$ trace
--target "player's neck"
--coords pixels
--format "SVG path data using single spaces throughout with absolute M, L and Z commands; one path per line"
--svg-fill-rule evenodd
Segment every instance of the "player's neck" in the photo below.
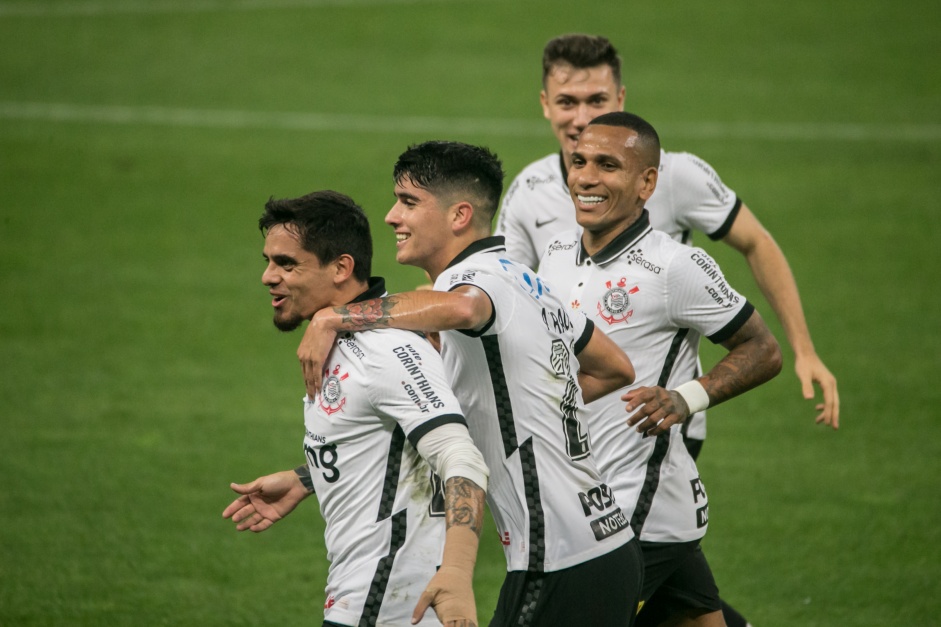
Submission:
M 420 266 L 424 270 L 428 273 L 432 281 L 435 281 L 440 274 L 444 272 L 451 263 L 472 244 L 491 235 L 486 231 L 479 231 L 475 229 L 468 229 L 461 234 L 453 237 L 440 249 L 440 253 L 435 255 L 434 259 L 430 259 Z
M 609 228 L 594 230 L 584 229 L 582 240 L 583 247 L 589 256 L 593 256 L 602 250 L 615 239 L 625 231 L 635 224 L 642 214 L 643 208 L 629 218 L 614 225 Z
M 369 289 L 369 282 L 351 278 L 340 285 L 331 299 L 330 307 L 338 307 L 347 305 Z

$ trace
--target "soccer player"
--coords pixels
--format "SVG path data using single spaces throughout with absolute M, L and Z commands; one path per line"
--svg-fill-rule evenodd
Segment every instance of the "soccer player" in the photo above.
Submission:
M 338 336 L 325 365 L 323 386 L 304 399 L 306 465 L 231 486 L 240 495 L 222 513 L 242 530 L 263 531 L 292 511 L 303 500 L 315 493 L 326 524 L 325 539 L 330 565 L 326 586 L 325 626 L 439 624 L 431 613 L 422 619 L 430 604 L 445 625 L 456 627 L 476 626 L 476 609 L 471 584 L 480 533 L 488 471 L 468 433 L 462 411 L 447 382 L 439 354 L 419 334 L 388 328 Z M 348 196 L 322 190 L 293 200 L 270 200 L 258 224 L 265 235 L 264 256 L 268 264 L 261 278 L 272 296 L 275 326 L 283 331 L 293 330 L 325 305 L 350 307 L 386 294 L 382 278 L 370 277 L 372 245 L 367 217 Z
M 774 377 L 782 368 L 779 345 L 753 306 L 726 282 L 717 264 L 701 249 L 690 248 L 653 229 L 645 204 L 656 188 L 661 155 L 657 132 L 639 116 L 615 111 L 596 118 L 582 131 L 572 154 L 568 182 L 578 227 L 551 238 L 539 269 L 573 307 L 582 310 L 632 358 L 637 377 L 627 394 L 612 393 L 587 407 L 585 414 L 601 473 L 623 507 L 632 507 L 631 526 L 640 539 L 645 561 L 643 600 L 651 605 L 640 613 L 637 624 L 654 625 L 661 619 L 681 620 L 700 625 L 725 625 L 718 590 L 699 545 L 708 524 L 708 498 L 693 460 L 682 441 L 680 426 L 692 413 L 732 398 Z M 697 361 L 699 341 L 704 336 L 730 351 L 708 372 L 699 377 Z M 632 414 L 625 423 L 623 400 Z
M 578 135 L 592 118 L 605 113 L 624 110 L 625 88 L 621 82 L 621 62 L 615 47 L 604 37 L 573 34 L 550 39 L 543 53 L 543 89 L 540 94 L 541 107 L 559 143 L 560 151 L 529 164 L 512 182 L 504 198 L 495 233 L 505 236 L 509 257 L 535 268 L 553 235 L 576 227 L 575 214 L 566 181 Z M 817 355 L 804 316 L 796 283 L 783 252 L 747 206 L 726 186 L 708 163 L 689 153 L 661 151 L 657 190 L 646 203 L 652 227 L 688 245 L 695 229 L 724 242 L 743 254 L 759 286 L 781 323 L 795 356 L 795 368 L 805 399 L 814 398 L 814 381 L 822 388 L 823 403 L 818 405 L 816 422 L 839 428 L 839 400 L 836 379 Z M 701 412 L 685 423 L 682 432 L 695 459 L 706 436 L 705 414 Z
M 434 290 L 416 291 L 360 303 L 357 308 L 334 307 L 316 312 L 298 350 L 308 382 L 322 371 L 323 353 L 338 332 L 389 326 L 441 332 L 441 348 L 448 375 L 468 419 L 469 429 L 491 471 L 488 502 L 503 545 L 508 569 L 491 626 L 631 625 L 634 621 L 642 574 L 641 555 L 622 509 L 599 476 L 581 417 L 585 403 L 631 383 L 634 369 L 626 355 L 582 314 L 571 314 L 552 289 L 526 267 L 507 259 L 502 237 L 490 237 L 491 223 L 501 195 L 503 172 L 499 160 L 486 149 L 455 142 L 427 142 L 405 150 L 394 167 L 395 203 L 385 219 L 395 230 L 398 262 L 423 268 L 434 281 Z

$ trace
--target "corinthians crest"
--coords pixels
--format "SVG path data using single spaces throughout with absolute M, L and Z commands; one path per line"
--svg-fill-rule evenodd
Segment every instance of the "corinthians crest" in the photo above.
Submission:
M 631 305 L 630 295 L 637 293 L 640 289 L 635 286 L 629 290 L 625 289 L 627 278 L 623 276 L 615 285 L 611 280 L 605 283 L 606 291 L 597 306 L 599 316 L 610 325 L 627 321 L 633 315 L 633 309 Z
M 341 382 L 349 377 L 349 373 L 340 373 L 340 366 L 338 365 L 331 371 L 325 369 L 324 373 L 325 377 L 322 385 L 319 406 L 329 415 L 342 410 L 346 402 L 346 398 L 342 394 Z

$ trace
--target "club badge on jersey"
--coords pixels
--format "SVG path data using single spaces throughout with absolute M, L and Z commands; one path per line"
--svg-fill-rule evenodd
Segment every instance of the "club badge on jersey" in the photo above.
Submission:
M 322 410 L 329 415 L 341 411 L 346 403 L 346 398 L 343 394 L 341 385 L 341 381 L 345 380 L 349 375 L 349 373 L 342 373 L 339 364 L 332 371 L 325 369 L 319 404 Z
M 612 281 L 606 281 L 605 286 L 608 289 L 597 304 L 598 314 L 607 324 L 612 325 L 628 321 L 633 314 L 630 296 L 638 292 L 640 288 L 636 286 L 626 290 L 626 278 L 622 277 L 615 285 Z

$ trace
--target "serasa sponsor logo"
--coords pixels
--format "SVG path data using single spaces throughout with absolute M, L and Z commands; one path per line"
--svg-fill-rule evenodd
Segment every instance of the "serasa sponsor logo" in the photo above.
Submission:
M 345 347 L 357 357 L 361 360 L 364 359 L 365 356 L 362 350 L 356 343 L 353 339 L 351 334 L 348 334 L 339 341 L 340 345 Z
M 526 179 L 526 183 L 530 190 L 534 190 L 534 188 L 538 185 L 555 182 L 556 178 L 555 175 L 550 175 L 547 177 L 540 177 L 534 176 Z
M 634 253 L 630 258 L 631 263 L 636 265 L 657 275 L 661 274 L 662 267 L 647 260 L 639 253 Z
M 547 248 L 547 253 L 551 255 L 552 254 L 558 252 L 564 251 L 571 250 L 577 246 L 577 242 L 563 243 L 558 240 L 554 240 Z

